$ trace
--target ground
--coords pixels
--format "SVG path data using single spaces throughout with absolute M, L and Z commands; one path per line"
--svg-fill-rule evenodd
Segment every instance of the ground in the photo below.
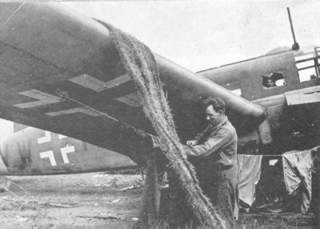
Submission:
M 112 228 L 130 228 L 138 219 L 143 188 L 142 187 L 143 181 L 141 175 L 127 175 L 99 173 L 92 173 L 88 174 L 45 176 L 6 177 L 12 182 L 7 182 L 7 191 L 0 193 L 0 228 Z M 316 228 L 314 220 L 312 215 L 303 215 L 290 213 L 276 214 L 263 214 L 242 214 L 240 219 L 241 225 L 239 228 L 303 228 L 307 229 Z
M 142 184 L 141 175 L 111 175 L 100 173 L 90 173 L 92 174 L 41 176 L 13 177 L 7 177 L 12 181 L 9 190 L 0 194 L 0 228 L 10 227 L 11 228 L 34 228 L 38 227 L 53 228 L 67 228 L 81 226 L 96 228 L 112 228 L 113 224 L 118 229 L 120 224 L 131 226 L 137 219 L 141 199 L 142 189 L 138 184 Z

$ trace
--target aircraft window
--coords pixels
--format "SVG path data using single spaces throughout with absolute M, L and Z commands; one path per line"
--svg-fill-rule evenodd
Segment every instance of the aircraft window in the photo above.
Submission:
M 284 77 L 282 73 L 278 73 L 278 72 L 276 73 L 272 73 L 267 75 L 263 75 L 262 77 L 262 81 L 263 87 L 267 89 L 270 88 L 285 86 L 286 84 L 285 78 Z
M 315 68 L 307 68 L 309 69 L 300 70 L 299 73 L 299 78 L 300 82 L 303 82 L 313 80 L 317 78 L 316 75 Z
M 305 61 L 297 63 L 296 64 L 297 69 L 308 68 L 314 67 L 314 60 L 312 59 L 313 60 Z
M 313 52 L 307 53 L 305 53 L 307 54 L 295 56 L 295 61 L 305 60 L 306 59 L 313 58 L 314 57 L 314 53 Z
M 232 94 L 233 93 L 238 96 L 241 96 L 242 94 L 241 88 L 237 88 L 239 89 L 231 90 Z

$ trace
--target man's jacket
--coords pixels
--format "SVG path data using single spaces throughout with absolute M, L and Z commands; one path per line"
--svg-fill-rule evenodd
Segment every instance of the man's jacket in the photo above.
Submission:
M 220 124 L 214 126 L 209 124 L 207 128 L 194 139 L 198 141 L 197 145 L 191 147 L 191 149 L 187 151 L 188 156 L 194 157 L 198 161 L 209 162 L 220 165 L 224 168 L 230 168 L 237 165 L 237 135 L 235 129 L 226 117 Z
M 238 171 L 237 148 L 237 137 L 236 130 L 228 120 L 226 116 L 225 119 L 219 124 L 215 126 L 210 125 L 196 137 L 197 145 L 193 146 L 185 151 L 195 166 L 201 187 L 209 197 L 215 206 L 224 210 L 225 215 L 231 222 L 233 218 L 238 218 L 238 193 L 237 189 L 238 181 Z

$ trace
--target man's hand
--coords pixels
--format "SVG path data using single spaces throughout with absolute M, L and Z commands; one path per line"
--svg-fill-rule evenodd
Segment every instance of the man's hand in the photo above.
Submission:
M 196 140 L 189 140 L 185 143 L 189 146 L 194 146 L 199 142 Z

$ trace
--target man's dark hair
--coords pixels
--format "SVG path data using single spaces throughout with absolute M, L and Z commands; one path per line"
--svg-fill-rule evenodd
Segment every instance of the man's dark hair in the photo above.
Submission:
M 208 97 L 204 99 L 203 99 L 202 103 L 204 107 L 205 108 L 206 108 L 211 105 L 212 105 L 215 111 L 219 113 L 224 114 L 225 112 L 225 103 L 221 98 L 215 97 Z

